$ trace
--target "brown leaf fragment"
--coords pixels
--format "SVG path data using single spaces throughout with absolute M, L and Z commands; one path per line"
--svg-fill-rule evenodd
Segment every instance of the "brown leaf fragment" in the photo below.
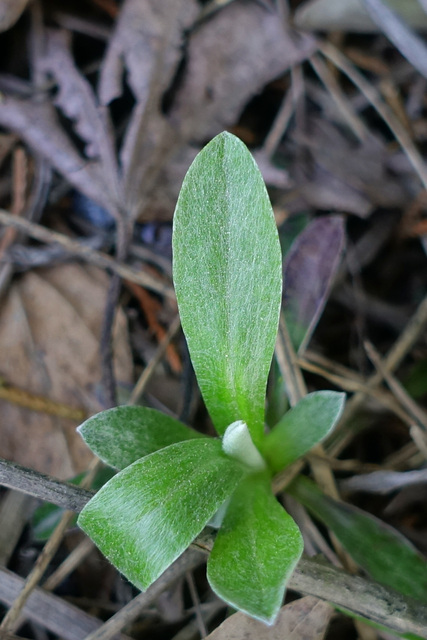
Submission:
M 312 117 L 309 126 L 309 135 L 297 134 L 295 142 L 309 150 L 310 159 L 309 163 L 295 163 L 291 168 L 291 176 L 300 187 L 300 192 L 306 202 L 316 208 L 327 209 L 352 213 L 363 218 L 369 216 L 376 206 L 387 207 L 403 206 L 407 200 L 407 195 L 400 182 L 396 181 L 386 168 L 387 151 L 380 141 L 370 138 L 358 143 L 341 133 L 339 129 L 331 123 Z
M 47 73 L 53 75 L 58 87 L 54 102 L 74 124 L 75 131 L 86 144 L 85 152 L 88 157 L 102 160 L 106 185 L 117 198 L 118 185 L 117 187 L 118 170 L 115 158 L 114 142 L 110 119 L 106 109 L 97 105 L 95 96 L 90 85 L 76 67 L 71 54 L 71 37 L 69 32 L 62 30 L 47 30 L 44 55 L 40 62 L 41 68 Z
M 215 631 L 208 636 L 206 640 L 322 640 L 326 632 L 333 610 L 331 605 L 312 596 L 307 596 L 290 603 L 282 608 L 274 625 L 270 627 L 239 612 L 226 619 Z
M 315 48 L 315 39 L 297 33 L 284 25 L 275 11 L 266 8 L 259 3 L 235 0 L 201 25 L 190 37 L 188 49 L 188 61 L 183 82 L 176 97 L 171 114 L 174 123 L 187 138 L 200 141 L 208 139 L 236 121 L 246 103 L 268 83 L 312 54 Z
M 133 110 L 120 155 L 122 165 L 125 200 L 125 206 L 132 219 L 141 219 L 140 215 L 144 205 L 151 208 L 151 203 L 147 199 L 154 187 L 160 180 L 160 173 L 163 169 L 167 170 L 168 160 L 177 148 L 178 139 L 177 132 L 173 130 L 169 122 L 157 109 L 150 112 L 146 118 L 145 104 L 139 102 Z M 173 208 L 167 217 L 169 220 L 172 216 Z M 165 187 L 163 181 L 161 187 Z
M 28 3 L 28 0 L 0 0 L 0 32 L 6 31 L 15 24 L 25 9 Z
M 48 630 L 53 634 L 66 640 L 80 640 L 101 627 L 102 621 L 92 616 L 60 597 L 47 592 L 43 588 L 36 587 L 32 592 L 23 610 L 24 617 L 34 622 L 41 627 Z M 0 601 L 4 604 L 11 606 L 23 588 L 26 580 L 6 569 L 0 567 Z M 116 634 L 114 640 L 130 640 L 129 636 L 122 634 Z
M 146 102 L 154 73 L 156 70 L 156 83 L 165 90 L 171 80 L 181 56 L 181 49 L 183 42 L 183 33 L 193 22 L 198 12 L 197 3 L 193 0 L 180 0 L 172 4 L 167 0 L 126 0 L 122 7 L 115 31 L 109 45 L 101 70 L 99 93 L 101 103 L 105 105 L 121 95 L 123 90 L 123 73 L 126 68 L 128 75 L 127 80 L 138 102 Z M 157 67 L 158 56 L 162 56 L 160 68 Z M 168 30 L 167 26 L 171 19 L 173 23 Z
M 305 179 L 300 187 L 300 192 L 306 203 L 312 207 L 324 210 L 341 211 L 354 214 L 362 218 L 368 217 L 373 212 L 373 206 L 365 196 L 333 174 L 319 166 L 316 166 L 310 176 Z
M 101 377 L 99 351 L 99 338 L 104 310 L 108 280 L 105 274 L 97 269 L 68 263 L 39 273 L 29 272 L 13 285 L 2 305 L 0 315 L 0 373 L 12 385 L 36 395 L 76 408 L 84 408 L 89 415 L 101 409 L 97 396 L 97 386 Z M 92 456 L 76 432 L 77 421 L 32 411 L 0 399 L 0 456 L 60 478 L 68 478 L 85 468 Z M 116 373 L 119 382 L 130 383 L 132 374 L 132 362 L 128 343 L 125 317 L 119 312 L 115 341 Z
M 3 95 L 0 104 L 0 124 L 20 135 L 23 140 L 39 155 L 43 157 L 77 189 L 111 212 L 111 201 L 108 195 L 109 189 L 104 177 L 100 163 L 95 161 L 89 161 L 80 155 L 59 123 L 55 109 L 48 100 L 34 102 Z

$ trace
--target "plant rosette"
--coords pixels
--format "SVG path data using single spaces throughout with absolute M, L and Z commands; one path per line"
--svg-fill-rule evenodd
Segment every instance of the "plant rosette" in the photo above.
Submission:
M 211 587 L 226 603 L 268 624 L 273 624 L 282 603 L 286 584 L 302 554 L 303 540 L 297 525 L 272 494 L 271 476 L 294 462 L 327 436 L 338 420 L 344 406 L 344 394 L 325 390 L 308 394 L 266 434 L 264 420 L 267 380 L 274 350 L 282 298 L 282 269 L 280 244 L 271 204 L 261 175 L 247 147 L 233 135 L 224 132 L 212 140 L 196 157 L 184 180 L 175 211 L 173 237 L 173 274 L 181 321 L 200 389 L 219 438 L 206 437 L 176 420 L 153 409 L 134 406 L 117 407 L 92 417 L 78 428 L 87 445 L 107 464 L 120 470 L 87 504 L 77 520 L 80 526 L 118 570 L 140 589 L 147 589 L 191 543 L 207 524 L 219 528 L 208 562 L 207 575 Z

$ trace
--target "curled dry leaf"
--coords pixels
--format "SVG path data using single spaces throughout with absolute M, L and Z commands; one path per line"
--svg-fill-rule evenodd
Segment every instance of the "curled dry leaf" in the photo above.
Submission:
M 310 135 L 298 135 L 295 141 L 309 150 L 310 162 L 302 161 L 294 164 L 291 170 L 291 176 L 299 187 L 300 194 L 309 205 L 320 209 L 350 212 L 363 218 L 368 217 L 377 206 L 386 207 L 404 206 L 407 196 L 401 185 L 387 170 L 388 153 L 385 146 L 378 140 L 372 137 L 357 143 L 342 133 L 338 127 L 324 119 L 312 117 L 309 126 Z
M 104 311 L 108 280 L 104 273 L 94 268 L 68 264 L 38 273 L 29 272 L 14 284 L 2 305 L 0 317 L 0 373 L 8 383 L 32 393 L 77 408 L 83 408 L 89 414 L 102 409 L 97 399 L 97 386 L 101 377 L 99 353 L 99 335 Z M 89 451 L 76 432 L 76 422 L 23 408 L 1 399 L 0 410 L 2 417 L 0 428 L 0 456 L 61 478 L 68 478 L 87 466 Z M 131 382 L 132 362 L 128 344 L 126 323 L 123 313 L 119 312 L 115 337 L 115 361 L 117 378 L 121 382 Z
M 5 31 L 14 25 L 17 21 L 25 9 L 28 3 L 28 0 L 0 0 L 0 32 Z
M 89 161 L 80 155 L 65 132 L 60 125 L 56 111 L 52 104 L 48 101 L 34 102 L 3 95 L 0 104 L 0 124 L 20 135 L 25 142 L 39 155 L 43 157 L 77 189 L 96 202 L 110 211 L 111 203 L 100 163 L 95 161 Z
M 102 65 L 99 88 L 99 94 L 102 104 L 108 104 L 123 93 L 123 74 L 126 67 L 128 75 L 127 79 L 137 101 L 145 103 L 153 80 L 165 91 L 170 82 L 182 55 L 183 33 L 192 23 L 198 12 L 197 3 L 193 0 L 181 0 L 172 4 L 166 0 L 125 0 L 113 36 L 110 40 L 106 56 Z M 156 71 L 156 78 L 152 77 Z
M 312 54 L 315 48 L 315 41 L 310 37 L 299 34 L 283 24 L 276 12 L 268 9 L 259 3 L 235 0 L 200 26 L 190 37 L 187 54 L 188 60 L 183 81 L 171 111 L 171 117 L 186 137 L 203 141 L 216 135 L 223 129 L 236 121 L 246 103 L 268 83 Z
M 169 157 L 177 141 L 177 133 L 160 111 L 160 104 L 164 93 L 172 83 L 183 53 L 184 32 L 193 22 L 198 10 L 196 1 L 180 0 L 172 5 L 166 0 L 127 0 L 124 4 L 101 70 L 99 93 L 101 102 L 106 105 L 123 93 L 123 73 L 126 66 L 128 82 L 137 101 L 131 115 L 120 152 L 125 200 L 125 208 L 133 219 L 141 214 L 141 203 L 150 191 L 159 171 Z M 172 216 L 173 204 L 168 211 L 168 218 Z
M 195 143 L 204 142 L 235 122 L 247 102 L 268 83 L 313 53 L 316 42 L 309 36 L 302 36 L 284 25 L 274 10 L 269 10 L 257 3 L 236 0 L 194 29 L 189 37 L 184 63 L 168 96 L 167 118 L 159 112 L 158 105 L 150 110 L 142 99 L 136 106 L 122 146 L 121 158 L 126 184 L 125 189 L 129 210 L 136 210 L 141 220 L 156 213 L 157 218 L 170 219 L 182 180 L 195 153 L 191 146 L 184 147 L 183 142 Z M 139 185 L 148 190 L 149 198 L 142 212 Z M 282 186 L 288 177 L 282 172 L 276 171 L 273 176 L 270 168 L 270 176 Z M 172 158 L 171 169 L 165 161 Z M 153 167 L 157 172 L 153 180 Z
M 58 30 L 47 30 L 44 55 L 41 61 L 41 68 L 55 78 L 58 88 L 55 98 L 55 105 L 69 118 L 73 121 L 75 131 L 86 144 L 85 153 L 90 158 L 96 158 L 102 161 L 106 185 L 111 191 L 118 178 L 118 171 L 115 158 L 114 141 L 111 125 L 106 109 L 97 105 L 95 96 L 89 83 L 79 71 L 75 65 L 71 53 L 71 38 L 69 32 Z M 113 190 L 112 195 L 116 195 Z
M 227 619 L 213 632 L 205 640 L 322 640 L 325 635 L 333 610 L 331 605 L 312 596 L 308 596 L 292 602 L 282 608 L 274 625 L 270 627 L 241 613 L 236 613 Z

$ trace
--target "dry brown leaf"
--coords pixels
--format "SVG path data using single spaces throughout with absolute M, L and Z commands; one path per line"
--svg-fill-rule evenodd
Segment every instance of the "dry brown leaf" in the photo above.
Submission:
M 28 3 L 28 0 L 0 0 L 0 32 L 5 31 L 15 24 L 25 9 Z
M 160 105 L 165 91 L 171 85 L 183 53 L 184 31 L 190 27 L 198 11 L 197 4 L 194 0 L 180 0 L 172 5 L 166 0 L 127 0 L 124 5 L 103 65 L 99 90 L 102 102 L 107 102 L 122 93 L 122 80 L 124 61 L 128 72 L 128 82 L 137 100 L 126 131 L 120 153 L 123 177 L 123 190 L 125 194 L 125 208 L 134 219 L 141 213 L 141 201 L 146 200 L 159 171 L 165 164 L 177 141 L 177 134 L 161 112 Z
M 20 135 L 25 142 L 39 155 L 43 157 L 77 189 L 111 212 L 111 200 L 100 162 L 89 161 L 81 156 L 76 149 L 60 124 L 54 107 L 49 101 L 34 102 L 3 95 L 0 104 L 0 124 Z
M 269 82 L 278 77 L 313 53 L 315 48 L 315 40 L 293 31 L 283 23 L 275 11 L 264 7 L 260 3 L 235 0 L 200 26 L 190 37 L 187 54 L 188 61 L 183 82 L 178 92 L 171 114 L 173 121 L 187 138 L 199 141 L 205 141 L 236 121 L 246 103 Z
M 118 169 L 115 156 L 114 141 L 111 124 L 107 110 L 97 105 L 95 96 L 89 83 L 76 67 L 71 54 L 71 33 L 61 30 L 46 30 L 46 37 L 44 55 L 41 61 L 41 68 L 47 73 L 53 75 L 58 86 L 58 91 L 55 97 L 55 103 L 67 117 L 73 121 L 75 131 L 86 144 L 85 153 L 90 158 L 96 158 L 102 161 L 105 185 L 109 188 L 111 195 L 117 199 L 118 195 Z
M 311 37 L 301 36 L 284 25 L 276 13 L 258 4 L 236 0 L 198 26 L 190 35 L 182 81 L 175 93 L 171 91 L 171 101 L 166 118 L 151 104 L 151 113 L 142 100 L 136 105 L 125 137 L 120 156 L 125 178 L 126 208 L 142 219 L 170 219 L 182 180 L 195 153 L 194 147 L 184 145 L 202 143 L 235 122 L 247 102 L 271 80 L 279 76 L 313 52 L 316 43 Z M 286 177 L 282 174 L 280 178 L 282 187 Z M 141 198 L 140 188 L 144 188 L 144 198 Z M 141 136 L 143 118 L 146 118 Z
M 206 640 L 319 640 L 323 639 L 333 612 L 332 606 L 312 596 L 308 596 L 292 602 L 281 609 L 277 620 L 273 626 L 269 627 L 239 612 L 224 621 L 214 632 L 207 636 Z
M 173 3 L 173 9 L 169 0 L 125 0 L 113 35 L 110 40 L 107 52 L 101 68 L 99 95 L 102 104 L 108 104 L 123 93 L 123 74 L 126 67 L 128 75 L 127 80 L 138 102 L 146 102 L 154 73 L 156 72 L 155 81 L 164 91 L 169 84 L 182 54 L 181 50 L 184 30 L 191 25 L 198 12 L 197 3 L 193 0 L 182 0 Z M 174 21 L 168 30 L 167 26 L 170 20 Z M 158 57 L 162 58 L 158 69 Z M 178 20 L 172 20 L 176 16 Z
M 407 195 L 401 185 L 386 169 L 387 150 L 380 142 L 373 138 L 357 143 L 342 134 L 337 126 L 317 118 L 311 118 L 309 127 L 310 135 L 299 134 L 295 137 L 297 145 L 303 145 L 310 153 L 310 162 L 303 164 L 301 162 L 292 164 L 291 176 L 299 187 L 300 192 L 307 203 L 316 208 L 328 209 L 352 213 L 361 217 L 367 217 L 377 206 L 386 207 L 404 206 L 407 199 Z
M 73 407 L 84 407 L 89 414 L 102 409 L 97 399 L 97 386 L 101 377 L 99 351 L 99 335 L 104 311 L 108 279 L 106 275 L 95 268 L 73 264 L 66 264 L 49 270 L 28 273 L 15 282 L 1 308 L 0 317 L 0 374 L 11 384 L 33 393 Z M 91 454 L 75 430 L 77 425 L 72 421 L 28 410 L 0 399 L 0 456 L 61 478 L 70 477 L 87 466 Z M 123 313 L 119 311 L 115 339 L 115 367 L 119 382 L 130 383 L 132 376 L 132 361 L 128 343 L 126 321 Z

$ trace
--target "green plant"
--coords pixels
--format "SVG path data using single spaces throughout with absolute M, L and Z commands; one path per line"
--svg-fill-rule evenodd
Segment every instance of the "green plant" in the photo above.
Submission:
M 79 428 L 84 440 L 104 462 L 121 470 L 95 496 L 81 512 L 78 523 L 116 567 L 139 588 L 145 589 L 179 556 L 208 523 L 219 528 L 208 563 L 208 579 L 215 592 L 229 604 L 270 625 L 279 611 L 287 582 L 302 553 L 302 538 L 297 526 L 271 492 L 271 476 L 300 457 L 328 434 L 341 414 L 345 394 L 325 390 L 307 395 L 266 434 L 264 422 L 266 386 L 276 339 L 282 293 L 281 253 L 274 217 L 262 177 L 245 145 L 232 135 L 224 132 L 208 144 L 197 156 L 184 181 L 174 216 L 174 280 L 182 325 L 204 401 L 220 438 L 209 438 L 152 409 L 140 407 L 118 407 L 92 417 Z

